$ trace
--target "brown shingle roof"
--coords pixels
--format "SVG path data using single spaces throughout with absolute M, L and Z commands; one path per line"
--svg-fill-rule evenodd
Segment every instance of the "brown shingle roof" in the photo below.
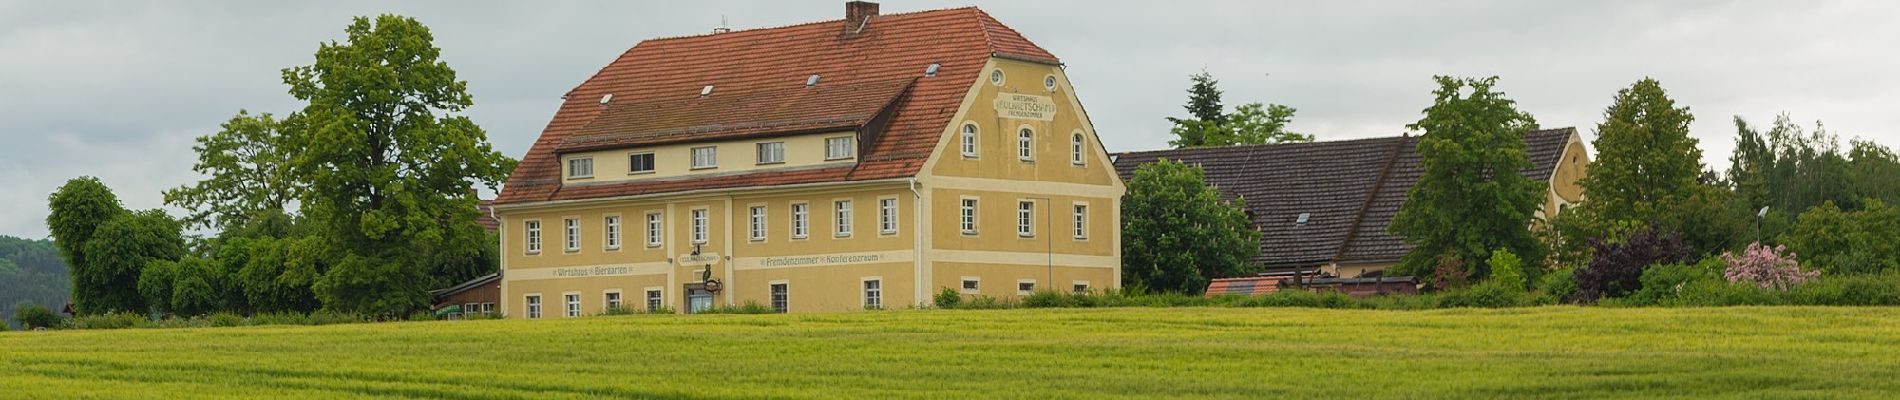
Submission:
M 821 74 L 820 88 L 875 87 L 881 83 L 915 79 L 898 99 L 882 135 L 865 139 L 858 163 L 844 170 L 765 171 L 749 174 L 700 179 L 692 186 L 738 186 L 913 177 L 929 155 L 983 65 L 993 56 L 1053 63 L 1059 59 L 974 7 L 875 16 L 861 33 L 845 36 L 843 20 L 707 35 L 646 40 L 633 47 L 568 93 L 565 101 L 509 179 L 496 203 L 501 204 L 603 197 L 631 193 L 658 193 L 687 189 L 687 185 L 635 181 L 562 188 L 557 153 L 573 135 L 618 133 L 603 122 L 596 131 L 586 131 L 594 121 L 620 103 L 651 106 L 691 104 L 706 84 L 716 86 L 711 98 L 802 89 L 809 75 Z M 651 134 L 668 129 L 704 129 L 695 122 L 652 123 Z M 755 120 L 694 120 L 735 126 L 772 124 L 768 117 Z M 745 116 L 729 109 L 697 108 L 681 114 Z M 846 120 L 855 111 L 818 112 Z M 937 76 L 923 77 L 927 65 L 940 64 Z M 608 106 L 598 102 L 605 94 L 614 94 Z
M 1124 179 L 1130 179 L 1135 167 L 1163 158 L 1202 166 L 1208 183 L 1221 191 L 1223 196 L 1244 198 L 1256 228 L 1262 232 L 1260 262 L 1269 267 L 1304 267 L 1336 262 L 1344 264 L 1396 262 L 1410 249 L 1398 238 L 1385 230 L 1422 173 L 1416 148 L 1418 137 L 1390 137 L 1342 141 L 1167 150 L 1124 153 L 1117 155 L 1114 166 Z M 1526 136 L 1527 150 L 1535 167 L 1522 172 L 1526 177 L 1548 182 L 1571 136 L 1575 135 L 1574 127 L 1530 132 Z M 1309 216 L 1306 225 L 1296 223 L 1301 213 Z

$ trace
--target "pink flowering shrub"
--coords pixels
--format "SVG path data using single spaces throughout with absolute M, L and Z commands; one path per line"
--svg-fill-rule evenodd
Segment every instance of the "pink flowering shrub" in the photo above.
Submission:
M 1731 283 L 1745 282 L 1756 285 L 1764 289 L 1785 289 L 1817 277 L 1821 271 L 1801 271 L 1795 254 L 1786 252 L 1785 246 L 1767 247 L 1758 242 L 1750 244 L 1742 254 L 1726 253 L 1722 256 L 1728 263 L 1723 275 Z

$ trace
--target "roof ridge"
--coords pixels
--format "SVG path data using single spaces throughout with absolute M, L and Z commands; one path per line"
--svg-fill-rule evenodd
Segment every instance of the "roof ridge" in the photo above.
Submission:
M 700 38 L 743 33 L 751 33 L 759 31 L 802 27 L 806 26 L 844 22 L 843 18 L 816 21 L 781 25 L 758 27 L 734 30 L 724 32 L 655 37 L 642 40 L 640 43 L 662 41 L 670 41 L 684 39 Z M 978 8 L 975 6 L 954 7 L 909 11 L 885 14 L 879 14 L 873 17 L 900 17 L 939 12 L 958 11 Z
M 1364 223 L 1367 213 L 1383 188 L 1388 183 L 1391 172 L 1397 160 L 1403 156 L 1406 141 L 1400 140 L 1394 143 L 1391 151 L 1374 182 L 1368 188 L 1365 198 L 1358 209 L 1354 214 L 1354 219 L 1346 231 L 1346 237 L 1340 241 L 1338 249 L 1331 258 L 1331 262 L 1337 263 L 1343 258 L 1354 241 L 1358 239 L 1358 231 Z M 1401 139 L 1411 137 L 1402 135 Z
M 987 13 L 977 8 L 976 12 L 971 14 L 971 18 L 975 19 L 981 33 L 984 39 L 985 47 L 989 49 L 992 55 L 998 53 L 998 49 L 990 25 L 985 19 Z

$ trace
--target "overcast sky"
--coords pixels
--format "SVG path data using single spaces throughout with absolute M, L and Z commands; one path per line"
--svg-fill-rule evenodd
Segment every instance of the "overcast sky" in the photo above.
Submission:
M 1833 131 L 1900 146 L 1900 2 L 1637 2 L 1551 1 L 1204 2 L 1174 0 L 1157 2 L 1012 1 L 976 4 L 1062 59 L 1104 142 L 1111 151 L 1165 148 L 1169 116 L 1181 116 L 1187 75 L 1205 69 L 1220 78 L 1229 106 L 1250 102 L 1284 103 L 1300 110 L 1290 127 L 1325 140 L 1397 135 L 1429 104 L 1432 75 L 1501 76 L 1500 88 L 1547 127 L 1573 126 L 1590 135 L 1615 91 L 1645 76 L 1658 78 L 1680 104 L 1691 106 L 1706 161 L 1723 169 L 1733 143 L 1732 116 L 1766 124 L 1784 110 L 1806 125 L 1820 119 Z M 497 149 L 521 157 L 560 103 L 559 97 L 641 39 L 705 33 L 725 20 L 734 30 L 842 18 L 842 1 L 511 2 L 483 1 L 348 2 L 186 2 L 0 1 L 0 234 L 45 238 L 46 197 L 68 178 L 98 175 L 131 209 L 162 207 L 161 190 L 195 181 L 193 138 L 210 133 L 240 109 L 283 114 L 299 108 L 280 83 L 280 68 L 308 64 L 319 41 L 340 40 L 351 16 L 396 13 L 413 16 L 432 28 L 443 58 L 466 80 L 477 104 L 467 114 L 486 129 Z M 885 1 L 886 13 L 965 6 L 969 3 Z

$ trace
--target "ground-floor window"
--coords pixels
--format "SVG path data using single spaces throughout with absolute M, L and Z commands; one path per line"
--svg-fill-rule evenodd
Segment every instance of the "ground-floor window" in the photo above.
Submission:
M 696 313 L 711 309 L 713 305 L 713 295 L 709 292 L 703 289 L 692 289 L 688 296 L 687 313 Z
M 876 309 L 882 307 L 881 296 L 881 280 L 877 279 L 869 279 L 863 281 L 863 296 L 865 308 Z
M 622 307 L 622 302 L 621 293 L 617 291 L 605 292 L 604 305 L 609 309 L 616 309 Z
M 537 295 L 528 295 L 525 300 L 526 306 L 526 318 L 531 319 L 537 319 L 541 318 L 541 296 Z
M 494 313 L 495 303 L 491 302 L 484 302 L 481 306 L 481 313 Z
M 565 317 L 576 317 L 580 316 L 581 304 L 581 298 L 579 294 L 564 294 L 565 306 Z
M 1033 293 L 1035 289 L 1035 280 L 1022 280 L 1018 282 L 1018 293 L 1022 295 L 1027 295 Z
M 978 278 L 974 277 L 963 277 L 961 281 L 961 285 L 963 293 L 973 294 L 979 292 L 980 288 L 980 282 Z
M 1089 283 L 1085 282 L 1077 282 L 1073 284 L 1073 292 L 1079 295 L 1083 294 L 1087 294 L 1090 290 Z
M 788 283 L 772 283 L 770 286 L 770 300 L 771 306 L 777 313 L 786 313 L 788 309 Z
M 646 291 L 647 309 L 650 312 L 662 308 L 662 294 L 661 290 L 650 289 Z

